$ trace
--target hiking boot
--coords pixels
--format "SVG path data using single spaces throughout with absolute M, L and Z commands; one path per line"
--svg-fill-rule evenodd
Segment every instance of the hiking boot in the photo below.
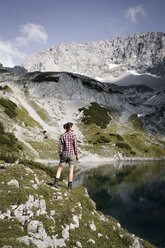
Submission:
M 68 182 L 68 190 L 72 190 L 73 189 L 72 182 Z
M 58 187 L 58 179 L 55 179 L 54 183 L 51 185 L 54 187 Z

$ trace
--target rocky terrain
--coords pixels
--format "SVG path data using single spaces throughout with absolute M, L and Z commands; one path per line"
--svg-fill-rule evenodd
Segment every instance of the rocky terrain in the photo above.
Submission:
M 44 50 L 40 53 L 31 55 L 24 60 L 23 65 L 28 71 L 55 71 L 57 72 L 64 71 L 81 74 L 101 81 L 109 82 L 120 81 L 121 77 L 126 77 L 133 74 L 138 75 L 144 74 L 148 75 L 151 80 L 152 76 L 156 77 L 165 75 L 165 33 L 161 32 L 147 32 L 145 33 L 139 33 L 126 37 L 114 38 L 116 39 L 80 44 L 75 43 L 61 44 Z
M 55 168 L 47 168 L 40 164 L 24 161 L 23 163 L 17 164 L 0 164 L 0 215 L 0 247 L 4 248 L 9 247 L 17 248 L 29 247 L 34 248 L 36 247 L 41 248 L 70 247 L 77 248 L 100 247 L 143 248 L 150 248 L 155 247 L 135 235 L 129 233 L 121 227 L 117 220 L 109 216 L 105 216 L 100 212 L 96 210 L 95 205 L 89 197 L 86 189 L 81 186 L 75 186 L 71 192 L 67 190 L 66 182 L 63 180 L 58 184 L 61 185 L 57 188 L 52 187 L 53 179 L 55 172 Z

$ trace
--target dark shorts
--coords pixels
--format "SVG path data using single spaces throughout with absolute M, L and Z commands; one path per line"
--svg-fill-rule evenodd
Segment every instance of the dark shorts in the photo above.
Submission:
M 60 163 L 68 163 L 70 165 L 74 165 L 76 161 L 76 159 L 75 155 L 66 156 L 62 155 L 60 155 Z

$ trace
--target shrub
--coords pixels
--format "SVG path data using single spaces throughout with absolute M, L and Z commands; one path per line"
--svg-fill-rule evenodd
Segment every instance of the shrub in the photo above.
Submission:
M 101 137 L 97 139 L 96 142 L 97 143 L 109 143 L 111 141 L 109 139 L 104 136 L 99 136 Z
M 109 133 L 109 136 L 116 137 L 118 141 L 124 141 L 123 137 L 121 135 L 112 133 Z
M 15 118 L 15 117 L 17 114 L 15 110 L 17 107 L 17 105 L 13 102 L 9 100 L 2 98 L 0 98 L 0 105 L 4 107 L 5 109 L 4 113 L 5 112 L 10 118 Z
M 0 160 L 2 160 L 6 162 L 7 163 L 14 163 L 18 158 L 18 156 L 16 154 L 12 153 L 8 154 L 0 153 Z
M 104 91 L 103 86 L 102 87 L 101 83 L 95 82 L 94 80 L 86 79 L 87 80 L 83 79 L 82 82 L 83 85 L 90 89 L 94 89 L 100 92 Z
M 82 122 L 89 125 L 93 123 L 94 123 L 98 126 L 99 126 L 104 129 L 105 129 L 111 120 L 110 114 L 110 110 L 106 107 L 103 107 L 98 104 L 99 103 L 93 102 L 92 102 L 88 108 L 80 108 L 79 111 L 83 111 L 84 113 L 84 117 L 82 118 Z
M 32 80 L 35 82 L 47 82 L 45 81 L 56 82 L 56 84 L 59 80 L 59 77 L 53 75 L 57 73 L 53 72 L 41 72 Z
M 131 147 L 126 143 L 122 142 L 118 142 L 117 144 L 116 142 L 116 146 L 118 146 L 120 148 L 124 148 L 130 150 L 131 150 Z

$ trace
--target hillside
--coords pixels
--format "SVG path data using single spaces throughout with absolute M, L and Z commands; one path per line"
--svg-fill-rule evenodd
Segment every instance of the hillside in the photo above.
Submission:
M 20 157 L 26 157 L 30 159 L 37 159 L 54 160 L 58 159 L 58 142 L 59 136 L 63 131 L 62 127 L 65 122 L 72 121 L 75 125 L 79 143 L 81 161 L 92 160 L 102 160 L 123 159 L 130 158 L 135 159 L 140 158 L 144 159 L 165 157 L 164 142 L 165 127 L 164 124 L 164 110 L 165 92 L 156 90 L 143 85 L 121 86 L 105 83 L 105 84 L 90 78 L 75 74 L 64 72 L 47 72 L 45 73 L 37 72 L 22 74 L 12 74 L 1 70 L 0 77 L 0 133 L 1 137 L 0 142 L 0 158 L 6 161 L 13 161 Z
M 59 184 L 60 188 L 55 188 L 51 186 L 54 180 L 53 177 L 55 172 L 55 168 L 48 168 L 43 165 L 26 161 L 23 161 L 19 164 L 0 164 L 0 193 L 0 247 L 16 247 L 20 248 L 27 247 L 35 248 L 66 247 L 81 247 L 79 248 L 97 247 L 108 248 L 106 247 L 120 248 L 150 248 L 155 247 L 123 229 L 117 220 L 109 216 L 105 216 L 100 212 L 96 210 L 95 205 L 89 197 L 86 189 L 81 186 L 76 186 L 71 192 L 67 190 L 66 183 L 63 179 Z

